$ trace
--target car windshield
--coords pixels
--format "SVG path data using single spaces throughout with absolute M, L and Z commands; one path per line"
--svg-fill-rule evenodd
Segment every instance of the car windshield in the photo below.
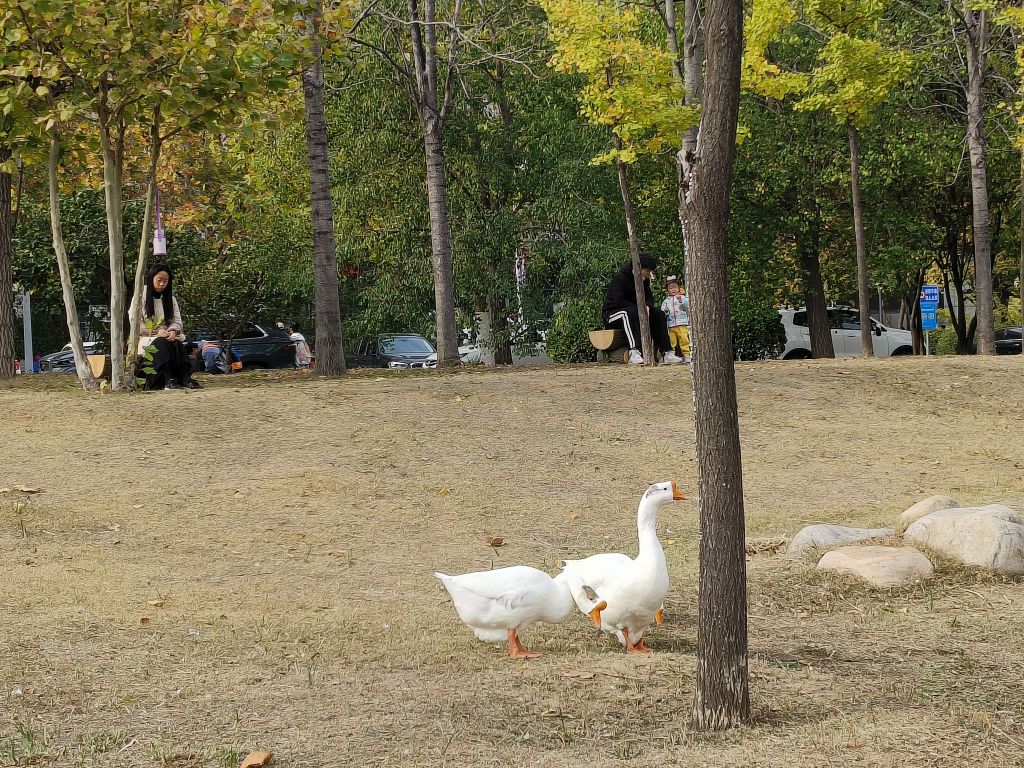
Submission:
M 406 336 L 404 337 L 385 337 L 380 340 L 380 354 L 389 355 L 432 354 L 435 350 L 427 340 L 420 337 L 414 337 Z

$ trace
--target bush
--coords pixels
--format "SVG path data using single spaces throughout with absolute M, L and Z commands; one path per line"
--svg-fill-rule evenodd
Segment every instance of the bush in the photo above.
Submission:
M 561 363 L 589 362 L 594 360 L 596 354 L 588 338 L 589 331 L 601 328 L 601 296 L 585 296 L 569 299 L 553 316 L 546 338 L 547 354 L 553 361 Z
M 953 355 L 957 354 L 957 336 L 955 328 L 951 325 L 945 328 L 937 329 L 930 332 L 929 347 L 931 354 L 936 355 Z
M 771 305 L 760 305 L 753 309 L 733 307 L 732 326 L 734 356 L 740 360 L 756 360 L 777 358 L 785 347 L 786 339 L 785 329 L 777 312 Z

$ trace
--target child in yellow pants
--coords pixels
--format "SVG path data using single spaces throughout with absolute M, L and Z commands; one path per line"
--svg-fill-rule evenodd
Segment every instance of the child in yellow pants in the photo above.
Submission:
M 688 322 L 689 300 L 675 275 L 669 275 L 666 281 L 668 295 L 662 303 L 661 308 L 667 319 L 669 339 L 674 351 L 677 347 L 685 362 L 690 362 L 690 345 L 688 329 Z

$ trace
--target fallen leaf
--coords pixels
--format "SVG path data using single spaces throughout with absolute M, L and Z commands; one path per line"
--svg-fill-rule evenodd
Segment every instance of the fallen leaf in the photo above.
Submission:
M 265 751 L 253 752 L 246 756 L 240 764 L 239 768 L 262 768 L 270 764 L 273 758 L 273 754 Z
M 502 537 L 487 537 L 486 542 L 489 546 L 497 548 L 498 547 L 504 546 L 505 542 Z
M 43 489 L 39 488 L 26 486 L 17 486 L 14 490 L 27 494 L 34 494 L 41 493 Z
M 150 619 L 151 618 L 143 616 L 145 617 L 141 617 L 139 622 L 141 626 L 146 626 L 150 623 Z
M 670 546 L 675 544 L 677 540 L 673 539 L 669 539 L 666 541 L 666 545 Z
M 155 607 L 164 607 L 165 602 L 162 598 L 157 600 L 152 600 L 148 601 L 148 605 Z
M 570 670 L 562 674 L 563 677 L 574 679 L 593 679 L 596 673 L 586 670 Z
M 578 519 L 579 515 L 577 512 L 572 512 L 569 517 L 571 521 L 575 521 Z
M 438 490 L 438 495 L 442 497 L 445 497 L 449 495 L 449 490 L 443 487 Z

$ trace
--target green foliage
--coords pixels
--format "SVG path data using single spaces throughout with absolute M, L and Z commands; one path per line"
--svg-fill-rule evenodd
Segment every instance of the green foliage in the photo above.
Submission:
M 596 354 L 588 338 L 589 331 L 601 328 L 601 296 L 586 295 L 568 299 L 554 314 L 547 335 L 547 354 L 553 361 L 561 363 L 573 363 L 593 361 Z
M 750 307 L 733 307 L 731 322 L 732 328 L 734 354 L 738 360 L 756 360 L 777 358 L 784 348 L 786 341 L 786 334 L 779 315 L 775 308 L 769 304 Z

